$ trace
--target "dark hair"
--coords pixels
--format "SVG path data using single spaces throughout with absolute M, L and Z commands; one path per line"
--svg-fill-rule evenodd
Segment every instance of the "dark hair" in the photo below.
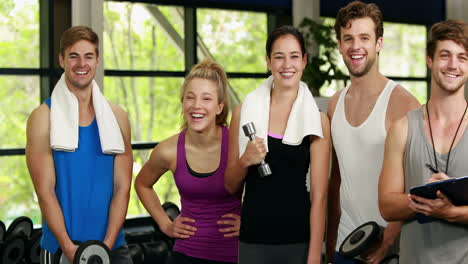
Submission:
M 98 50 L 99 42 L 99 38 L 97 34 L 89 27 L 85 26 L 74 26 L 64 31 L 61 37 L 60 44 L 60 54 L 65 57 L 65 50 L 69 47 L 73 45 L 80 40 L 84 40 L 88 41 L 96 46 L 95 53 L 96 51 L 96 56 L 99 56 L 99 48 Z
M 336 35 L 337 40 L 341 40 L 341 28 L 347 28 L 351 27 L 350 20 L 368 17 L 372 19 L 375 25 L 375 30 L 376 40 L 383 36 L 384 31 L 383 24 L 383 16 L 381 11 L 377 5 L 373 3 L 368 4 L 358 1 L 354 1 L 339 10 L 336 18 L 334 28 Z
M 228 87 L 227 75 L 221 65 L 210 59 L 206 59 L 201 62 L 193 66 L 191 70 L 186 77 L 183 84 L 181 88 L 181 103 L 183 100 L 184 96 L 188 83 L 192 80 L 196 78 L 204 79 L 209 80 L 215 82 L 217 86 L 218 100 L 218 104 L 224 104 L 222 112 L 216 116 L 216 125 L 227 125 L 227 117 L 229 112 Z M 185 120 L 183 120 L 182 129 L 186 128 L 187 124 Z
M 302 34 L 298 29 L 294 27 L 289 25 L 285 25 L 277 28 L 270 33 L 267 40 L 266 45 L 266 53 L 268 57 L 270 57 L 272 50 L 273 45 L 276 40 L 281 37 L 287 35 L 292 35 L 299 43 L 301 48 L 302 56 L 306 55 L 307 53 L 305 48 L 305 44 L 303 35 Z
M 438 41 L 451 40 L 458 44 L 463 46 L 467 52 L 468 48 L 468 25 L 465 21 L 459 20 L 448 20 L 446 21 L 438 22 L 431 27 L 429 39 L 426 47 L 427 55 L 433 60 Z

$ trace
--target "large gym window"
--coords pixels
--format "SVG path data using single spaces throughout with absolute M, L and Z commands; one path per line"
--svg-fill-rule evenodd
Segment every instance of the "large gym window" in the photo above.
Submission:
M 180 88 L 183 78 L 193 65 L 208 56 L 219 62 L 228 73 L 232 107 L 241 101 L 245 95 L 259 85 L 267 75 L 264 50 L 267 33 L 277 23 L 280 16 L 289 17 L 291 10 L 241 4 L 212 3 L 199 8 L 189 1 L 177 1 L 178 5 L 168 5 L 166 0 L 163 5 L 143 0 L 141 4 L 136 1 L 105 1 L 103 7 L 104 17 L 103 48 L 101 55 L 105 71 L 103 90 L 109 100 L 120 105 L 128 113 L 132 128 L 132 142 L 134 150 L 134 177 L 138 173 L 155 145 L 162 140 L 178 132 L 182 121 L 180 106 Z M 28 116 L 51 92 L 61 73 L 57 63 L 58 39 L 70 20 L 71 4 L 42 0 L 2 0 L 0 4 L 0 27 L 3 33 L 0 39 L 0 83 L 1 87 L 0 120 L 0 135 L 3 139 L 0 143 L 0 202 L 0 220 L 8 225 L 13 219 L 23 215 L 30 217 L 36 225 L 41 223 L 41 213 L 25 161 L 26 125 Z M 171 175 L 167 172 L 154 187 L 163 201 L 179 202 L 178 192 Z M 137 198 L 132 187 L 128 216 L 147 214 Z
M 26 165 L 23 154 L 26 141 L 26 125 L 28 116 L 33 109 L 38 106 L 40 95 L 40 50 L 39 43 L 40 39 L 39 26 L 39 1 L 15 0 L 1 0 L 0 5 L 0 28 L 2 33 L 0 37 L 0 123 L 0 155 L 0 220 L 8 225 L 12 220 L 21 215 L 25 215 L 33 219 L 34 223 L 40 223 L 40 212 Z
M 210 57 L 222 65 L 227 72 L 236 72 L 265 73 L 267 70 L 265 60 L 265 45 L 267 38 L 267 17 L 266 13 L 239 11 L 208 9 L 197 9 L 197 31 L 200 38 L 198 42 L 199 59 Z
M 103 35 L 105 76 L 104 81 L 104 93 L 109 100 L 120 105 L 128 112 L 132 130 L 132 143 L 134 143 L 134 177 L 147 160 L 153 146 L 159 142 L 180 131 L 182 120 L 180 105 L 180 89 L 185 75 L 190 69 L 192 65 L 206 58 L 210 58 L 221 64 L 229 75 L 230 98 L 233 107 L 244 98 L 246 94 L 256 88 L 267 75 L 264 46 L 267 38 L 268 12 L 224 9 L 199 8 L 140 3 L 105 1 L 104 6 L 105 25 Z M 171 172 L 162 176 L 154 187 L 162 202 L 170 201 L 180 205 L 180 200 Z M 147 214 L 132 188 L 131 198 L 128 211 L 128 217 Z
M 183 19 L 184 15 L 183 8 L 179 7 L 154 5 L 148 4 L 136 4 L 121 2 L 104 2 L 104 15 L 105 19 L 103 39 L 104 49 L 105 68 L 109 70 L 135 70 L 158 71 L 184 71 L 184 36 Z

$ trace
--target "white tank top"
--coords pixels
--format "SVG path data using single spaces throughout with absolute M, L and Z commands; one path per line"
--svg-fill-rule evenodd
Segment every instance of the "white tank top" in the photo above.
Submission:
M 378 207 L 378 183 L 383 161 L 386 132 L 385 125 L 387 106 L 392 92 L 397 83 L 390 80 L 380 94 L 371 113 L 363 123 L 356 127 L 351 126 L 346 118 L 344 109 L 345 97 L 349 89 L 348 85 L 339 96 L 331 124 L 331 131 L 334 147 L 337 155 L 341 177 L 340 195 L 341 215 L 338 231 L 336 249 L 338 250 L 343 240 L 356 228 L 366 222 L 373 221 L 384 227 L 388 224 L 381 216 Z

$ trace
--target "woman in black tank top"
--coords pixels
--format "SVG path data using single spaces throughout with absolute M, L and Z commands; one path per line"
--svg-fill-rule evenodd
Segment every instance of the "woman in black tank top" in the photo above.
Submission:
M 225 177 L 226 188 L 232 193 L 242 192 L 245 182 L 245 191 L 242 209 L 239 254 L 240 264 L 284 263 L 294 264 L 313 263 L 320 263 L 325 222 L 326 192 L 327 192 L 330 142 L 329 121 L 325 114 L 319 113 L 316 107 L 313 114 L 316 120 L 299 113 L 298 108 L 313 107 L 301 102 L 309 102 L 302 98 L 313 98 L 305 84 L 300 82 L 303 71 L 307 63 L 307 56 L 302 35 L 295 27 L 285 26 L 273 31 L 267 41 L 267 65 L 272 74 L 261 86 L 247 96 L 242 106 L 237 106 L 233 113 L 230 129 L 230 147 L 228 167 Z M 261 127 L 260 131 L 268 132 L 268 137 L 264 139 L 257 138 L 243 145 L 242 141 L 244 136 L 240 130 L 241 122 L 265 112 L 268 112 L 263 125 L 261 119 L 257 119 L 256 127 Z M 261 177 L 257 168 L 262 159 L 270 165 L 272 175 Z M 319 133 L 306 133 L 302 121 L 306 120 L 318 127 Z M 293 144 L 286 140 L 288 130 L 294 130 L 294 135 L 300 135 L 298 144 Z M 306 186 L 306 177 L 310 177 L 310 193 Z M 264 90 L 263 95 L 271 97 L 269 99 L 258 96 Z M 307 175 L 310 167 L 311 176 Z

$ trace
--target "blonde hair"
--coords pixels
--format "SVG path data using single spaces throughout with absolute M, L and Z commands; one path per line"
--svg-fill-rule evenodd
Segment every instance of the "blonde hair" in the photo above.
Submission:
M 205 59 L 198 64 L 194 65 L 189 73 L 185 78 L 184 82 L 181 88 L 181 92 L 180 97 L 182 103 L 183 101 L 184 95 L 189 82 L 194 79 L 197 78 L 213 81 L 217 84 L 218 104 L 223 104 L 224 106 L 222 112 L 216 116 L 216 124 L 221 126 L 223 125 L 227 125 L 227 118 L 229 110 L 229 104 L 227 86 L 227 76 L 223 68 L 219 64 L 214 61 L 210 59 Z M 183 119 L 182 129 L 187 128 L 187 122 Z

